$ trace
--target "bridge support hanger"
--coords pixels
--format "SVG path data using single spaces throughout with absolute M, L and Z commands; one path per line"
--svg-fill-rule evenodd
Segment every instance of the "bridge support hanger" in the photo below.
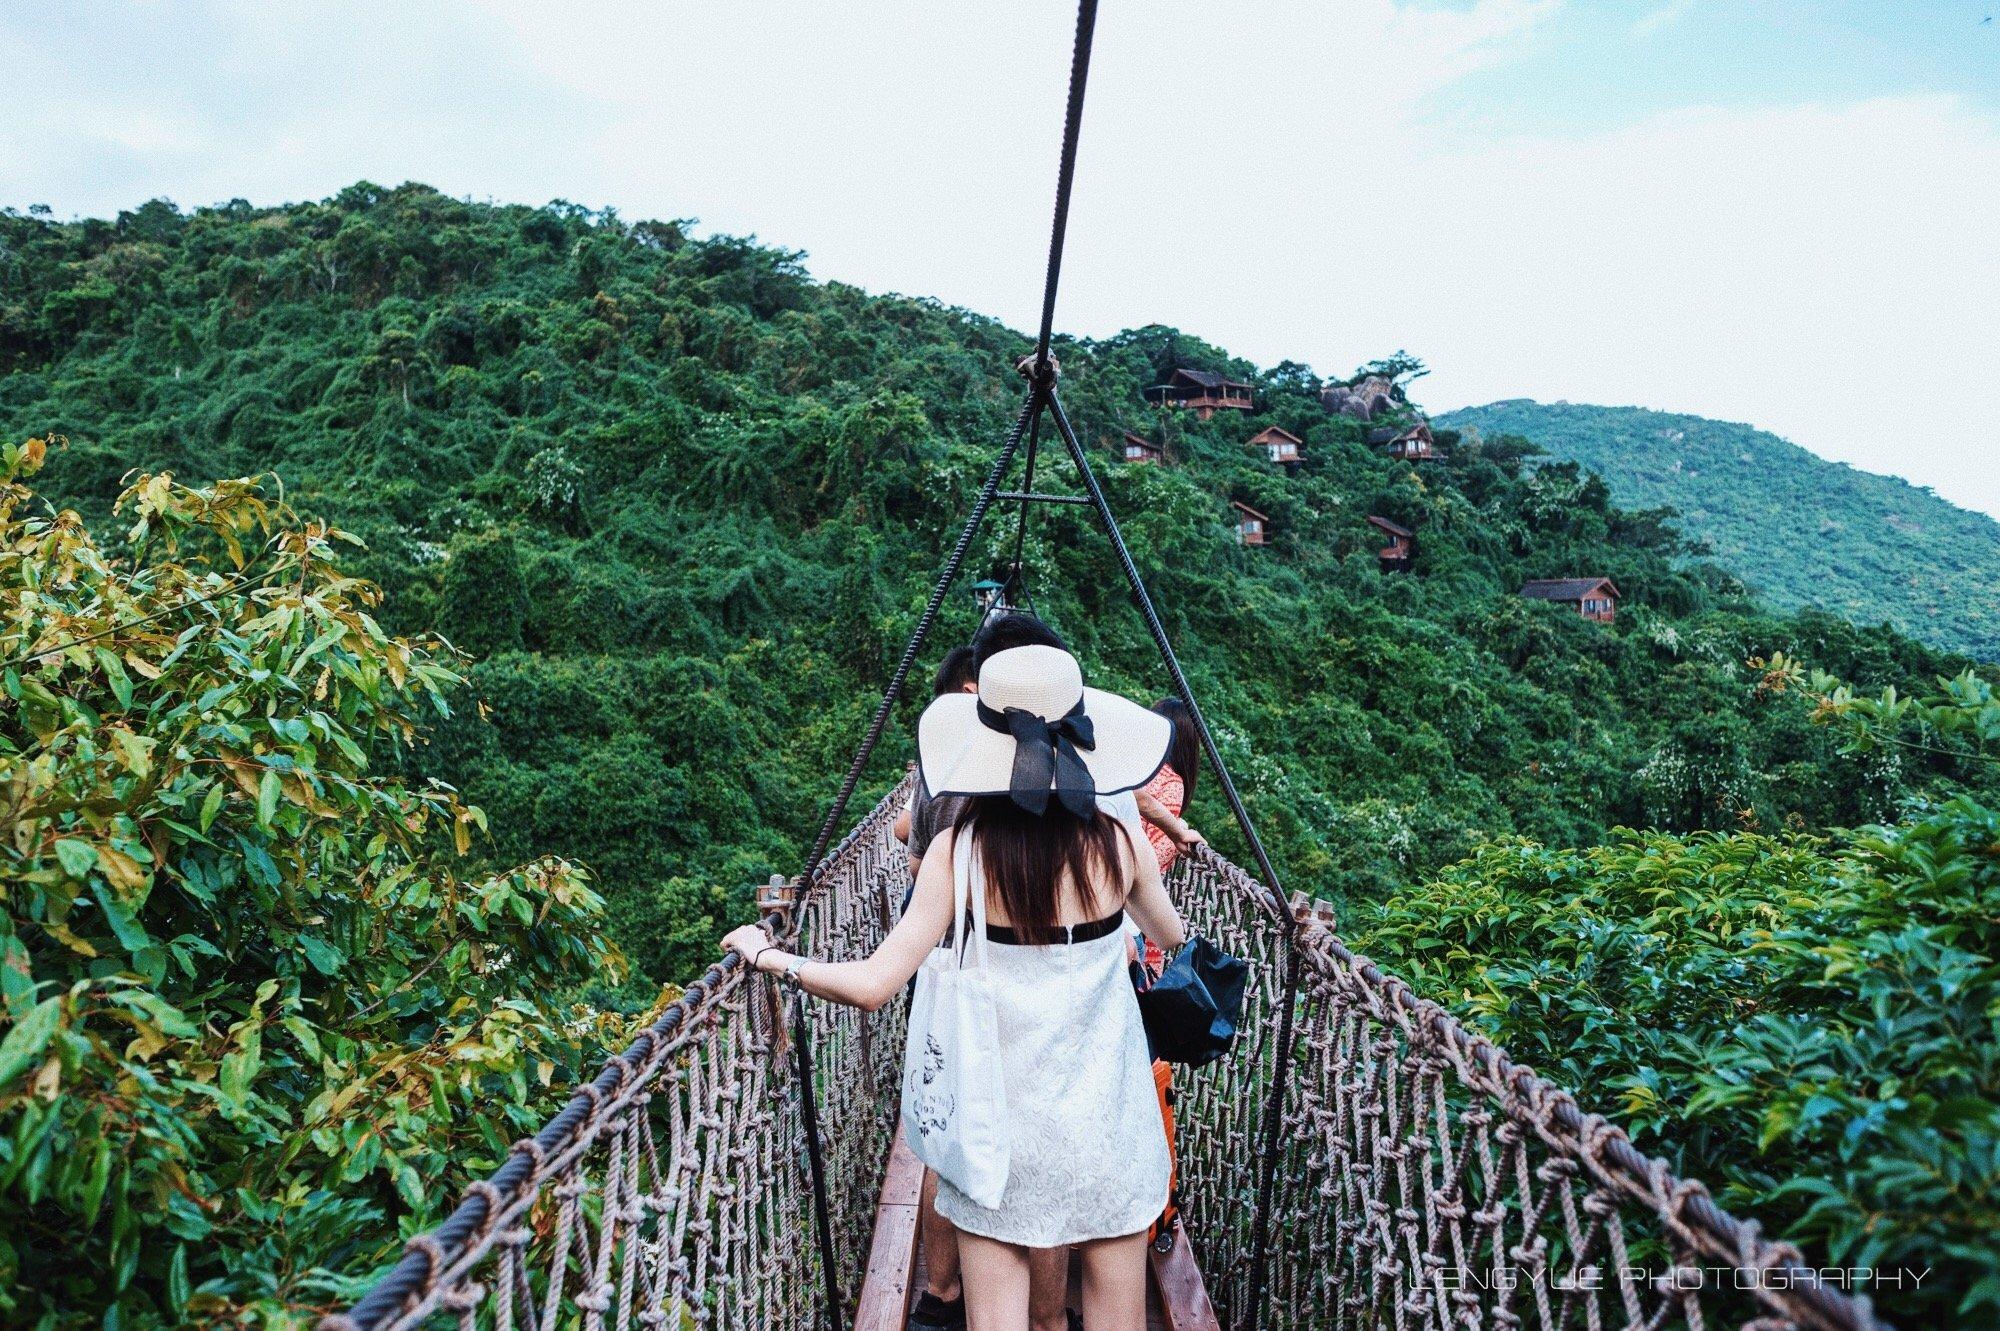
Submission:
M 1014 501 L 1020 506 L 1014 566 L 1018 572 L 1030 508 L 1037 501 L 1034 479 L 1043 415 L 1049 418 L 1070 457 L 1086 499 L 1098 518 L 1179 697 L 1188 707 L 1210 767 L 1255 859 L 1270 899 L 1265 904 L 1284 931 L 1285 959 L 1276 1062 L 1261 1137 L 1246 1331 L 1259 1331 L 1268 1268 L 1269 1222 L 1278 1142 L 1292 1059 L 1294 1017 L 1300 974 L 1295 942 L 1297 923 L 1286 906 L 1282 884 L 1244 806 L 1057 390 L 1061 369 L 1051 353 L 1053 327 L 1098 4 L 1098 0 L 1079 0 L 1039 329 L 1033 352 L 1016 365 L 1028 384 L 1024 404 L 952 548 L 808 856 L 800 878 L 802 898 L 812 892 L 822 862 L 965 558 L 1026 438 L 1024 478 Z M 841 1331 L 843 1301 L 839 1289 L 803 995 L 793 996 L 792 1027 L 824 1280 L 828 1331 Z

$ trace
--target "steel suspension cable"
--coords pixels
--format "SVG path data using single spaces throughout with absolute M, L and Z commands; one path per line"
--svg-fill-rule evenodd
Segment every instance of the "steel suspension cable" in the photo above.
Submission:
M 1046 266 L 1040 329 L 1034 354 L 1019 366 L 1030 382 L 1028 395 L 1013 429 L 994 466 L 895 671 L 848 774 L 817 835 L 802 874 L 802 890 L 810 890 L 815 875 L 911 669 L 969 547 L 973 535 L 996 495 L 1025 431 L 1033 425 L 1038 440 L 1039 417 L 1056 375 L 1048 354 L 1058 289 L 1098 0 L 1079 0 L 1050 244 Z
M 1039 331 L 1034 356 L 1036 381 L 1052 380 L 1048 361 L 1071 196 L 1098 0 L 1080 0 L 1077 20 L 1064 129 Z
M 1027 497 L 1034 493 L 1035 472 L 1038 454 L 1042 413 L 1037 411 L 1031 420 L 1024 458 L 1024 472 L 1020 490 L 1019 510 L 1012 557 L 1008 570 L 1009 579 L 1019 579 L 1022 575 L 1026 539 L 1033 500 Z
M 801 896 L 810 891 L 827 849 L 887 725 L 888 720 L 961 567 L 975 535 L 998 494 L 1004 477 L 1021 445 L 1023 435 L 1039 411 L 1045 394 L 1039 386 L 1031 386 L 1017 419 L 990 471 L 900 658 L 847 773 L 821 825 L 801 875 Z
M 1292 922 L 1275 870 L 1244 805 L 1167 634 L 1082 445 L 1071 424 L 1057 392 L 1048 394 L 1049 413 L 1072 459 L 1085 492 L 1102 525 L 1142 617 L 1168 671 L 1176 691 L 1188 708 L 1225 798 L 1256 860 L 1269 894 L 1265 903 L 1277 918 L 1288 925 Z
M 1049 355 L 1066 235 L 1098 0 L 1080 0 L 1073 51 L 1041 312 L 1035 350 L 1029 363 L 1029 377 L 1035 384 L 1052 385 L 1056 378 L 1055 363 Z M 1032 501 L 1021 498 L 1010 577 L 1018 577 L 1022 564 Z M 1021 493 L 1032 494 L 1039 439 L 1040 419 L 1038 412 L 1031 424 Z

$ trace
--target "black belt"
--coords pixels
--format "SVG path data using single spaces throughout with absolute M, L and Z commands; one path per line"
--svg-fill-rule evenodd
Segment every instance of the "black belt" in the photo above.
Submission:
M 1095 940 L 1115 932 L 1123 925 L 1124 913 L 1122 908 L 1111 916 L 1077 925 L 1055 926 L 1047 931 L 1045 939 L 1038 943 L 1024 936 L 1022 932 L 1008 926 L 989 924 L 986 932 L 989 942 L 1004 945 L 1037 945 L 1076 944 Z M 968 916 L 967 928 L 972 927 Z

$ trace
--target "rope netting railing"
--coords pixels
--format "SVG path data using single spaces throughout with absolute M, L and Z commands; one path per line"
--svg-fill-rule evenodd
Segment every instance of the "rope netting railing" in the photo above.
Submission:
M 742 1331 L 823 1326 L 826 1300 L 813 1211 L 803 1112 L 780 987 L 732 961 L 710 968 L 533 1138 L 516 1144 L 503 1168 L 473 1187 L 447 1222 L 410 1243 L 402 1260 L 347 1312 L 320 1320 L 320 1331 L 390 1331 L 456 1322 L 464 1329 Z M 869 1245 L 880 1174 L 895 1133 L 904 1009 L 900 998 L 873 1014 L 818 1001 L 807 1004 L 838 1281 L 850 1298 Z M 827 855 L 810 898 L 797 906 L 800 947 L 822 958 L 865 957 L 885 936 L 908 879 L 906 854 L 890 830 L 904 793 L 900 785 Z
M 1865 1304 L 1821 1285 L 1798 1251 L 1717 1207 L 1699 1183 L 1681 1180 L 1610 1125 L 1342 943 L 1325 921 L 1306 913 L 1292 938 L 1298 976 L 1292 1071 L 1281 1115 L 1263 1308 L 1252 1311 L 1255 1175 L 1248 1162 L 1273 1082 L 1286 947 L 1260 884 L 1205 846 L 1185 857 L 1168 884 L 1191 926 L 1253 963 L 1242 1041 L 1228 1061 L 1177 1075 L 1181 1206 L 1212 1297 L 1227 1321 L 1273 1328 L 1631 1329 L 1738 1327 L 1760 1331 L 1857 1331 L 1878 1327 Z
M 1814 1285 L 1794 1248 L 1767 1240 L 1627 1142 L 1620 1132 L 1344 946 L 1327 926 L 1309 918 L 1290 936 L 1255 879 L 1204 847 L 1178 866 L 1169 885 L 1192 927 L 1253 962 L 1243 1038 L 1229 1059 L 1176 1074 L 1180 1198 L 1191 1241 L 1225 1325 L 1279 1328 L 1573 1328 L 1859 1331 L 1876 1326 L 1863 1304 Z M 780 986 L 735 965 L 708 971 L 437 1228 L 410 1243 L 404 1258 L 346 1313 L 322 1319 L 321 1331 L 391 1331 L 457 1322 L 462 1328 L 705 1331 L 824 1327 L 827 1313 L 799 1091 Z M 895 1131 L 904 1014 L 901 999 L 871 1015 L 824 1002 L 807 1002 L 837 1287 L 850 1311 L 864 1272 L 881 1175 Z M 898 786 L 825 859 L 815 892 L 796 908 L 803 949 L 825 959 L 866 956 L 887 932 L 907 883 L 906 858 L 890 827 L 905 791 Z M 1297 964 L 1294 1056 L 1275 1161 L 1258 1160 L 1274 1077 L 1285 965 Z M 1274 1166 L 1273 1211 L 1260 1228 L 1253 1213 L 1266 1163 Z M 1267 1233 L 1264 1279 L 1253 1278 L 1258 1233 Z

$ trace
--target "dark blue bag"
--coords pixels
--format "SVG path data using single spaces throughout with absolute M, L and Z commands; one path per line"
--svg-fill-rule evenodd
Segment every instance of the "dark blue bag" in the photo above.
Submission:
M 1138 1002 L 1153 1059 L 1197 1067 L 1213 1062 L 1231 1049 L 1239 1029 L 1249 963 L 1224 952 L 1204 937 L 1191 937 L 1156 980 L 1138 992 Z

